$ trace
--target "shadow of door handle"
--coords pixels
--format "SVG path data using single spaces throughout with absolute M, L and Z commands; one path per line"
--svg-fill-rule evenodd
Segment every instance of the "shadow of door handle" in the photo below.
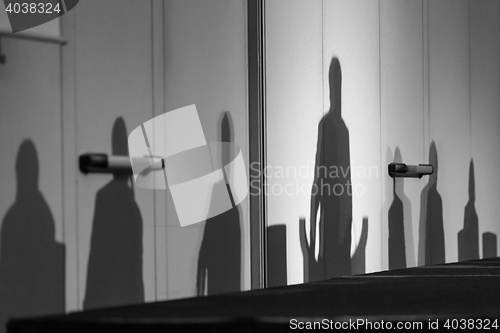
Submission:
M 433 173 L 434 169 L 432 165 L 428 164 L 411 165 L 407 165 L 403 163 L 390 163 L 388 166 L 388 172 L 391 178 L 397 178 L 401 177 L 412 178 L 420 178 L 425 175 L 429 175 Z

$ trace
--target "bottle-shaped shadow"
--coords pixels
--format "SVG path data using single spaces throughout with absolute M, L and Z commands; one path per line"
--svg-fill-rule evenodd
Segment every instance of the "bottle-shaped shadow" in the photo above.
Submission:
M 409 205 L 409 201 L 404 195 L 404 178 L 393 178 L 393 201 L 388 211 L 388 232 L 389 230 L 388 245 L 389 269 L 401 269 L 407 267 L 406 254 L 406 247 L 405 230 L 407 225 L 406 220 L 407 216 L 405 216 L 405 205 Z M 395 149 L 394 162 L 402 163 L 402 158 L 399 147 Z M 402 198 L 405 198 L 407 202 L 403 203 Z M 406 207 L 406 209 L 411 210 L 410 207 Z
M 437 264 L 445 262 L 445 247 L 444 230 L 442 200 L 441 196 L 437 190 L 438 168 L 438 158 L 436 145 L 434 141 L 430 144 L 429 155 L 429 162 L 434 168 L 433 174 L 429 176 L 429 182 L 424 188 L 421 193 L 421 207 L 420 212 L 418 265 L 424 265 Z
M 382 219 L 382 248 L 384 255 L 384 269 L 388 269 L 388 261 L 387 261 L 389 254 L 389 238 L 388 240 L 389 227 L 388 223 L 389 221 L 388 214 L 386 218 L 385 214 L 389 212 L 389 209 L 392 204 L 394 200 L 394 188 L 393 179 L 390 177 L 385 177 L 384 192 L 383 203 L 381 209 L 381 216 L 385 217 Z M 384 166 L 394 162 L 394 157 L 391 149 L 387 146 Z
M 363 217 L 361 235 L 358 244 L 354 253 L 351 260 L 352 264 L 352 274 L 366 274 L 366 248 L 368 236 L 368 217 Z
M 86 290 L 84 302 L 84 309 L 96 308 L 129 304 L 140 303 L 144 301 L 143 268 L 143 246 L 142 242 L 143 224 L 139 208 L 134 198 L 133 181 L 130 174 L 115 173 L 112 180 L 97 192 L 96 196 L 89 257 L 88 264 Z M 112 134 L 112 154 L 118 156 L 128 156 L 128 148 L 127 133 L 124 120 L 120 116 L 114 123 Z
M 197 280 L 196 290 L 198 296 L 211 295 L 230 292 L 241 291 L 241 222 L 239 206 L 236 206 L 219 215 L 206 220 L 198 259 Z M 233 125 L 232 120 L 229 112 L 224 112 L 221 117 L 220 122 L 221 123 L 220 132 L 221 142 L 234 142 Z M 222 153 L 222 164 L 230 159 L 230 151 L 228 146 L 224 146 Z M 216 205 L 217 199 L 212 197 L 212 206 Z M 226 184 L 229 191 L 229 186 Z
M 469 194 L 469 199 L 464 212 L 464 227 L 458 234 L 458 260 L 461 261 L 479 259 L 479 233 L 478 216 L 475 207 L 475 190 L 474 167 L 473 159 L 472 161 L 471 159 L 469 173 L 469 186 L 468 190 Z
M 65 246 L 55 241 L 55 222 L 49 207 L 38 187 L 39 175 L 39 166 L 37 153 L 34 143 L 30 140 L 25 140 L 21 145 L 17 156 L 16 165 L 17 192 L 16 200 L 6 213 L 1 226 L 0 253 L 0 332 L 4 332 L 6 320 L 11 317 L 34 316 L 59 313 L 63 313 L 65 309 Z
M 329 70 L 330 100 L 330 110 L 321 120 L 318 127 L 318 136 L 314 175 L 314 180 L 311 193 L 309 243 L 303 245 L 304 258 L 308 263 L 308 280 L 313 281 L 338 276 L 351 274 L 351 260 L 350 256 L 351 242 L 352 208 L 352 197 L 349 140 L 349 132 L 342 118 L 342 76 L 340 63 L 337 58 L 333 58 Z M 319 248 L 319 255 L 317 260 L 315 257 L 315 248 Z
M 400 181 L 396 182 L 395 187 L 395 191 L 403 204 L 404 220 L 404 233 L 405 245 L 406 261 L 407 267 L 414 267 L 416 264 L 416 254 L 414 237 L 413 232 L 413 228 L 412 205 L 410 200 L 407 196 L 404 191 L 404 184 L 406 181 L 403 177 Z M 396 149 L 395 156 L 395 161 L 398 162 L 398 161 L 402 163 L 403 160 L 399 149 Z

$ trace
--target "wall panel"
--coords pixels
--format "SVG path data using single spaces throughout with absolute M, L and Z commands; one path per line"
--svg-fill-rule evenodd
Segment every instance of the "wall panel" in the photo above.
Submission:
M 267 129 L 267 202 L 268 226 L 285 225 L 280 230 L 286 233 L 286 243 L 288 284 L 303 282 L 303 268 L 299 218 L 306 218 L 306 225 L 310 224 L 311 185 L 313 180 L 316 148 L 318 140 L 318 124 L 325 112 L 323 100 L 322 23 L 322 1 L 303 1 L 266 1 L 266 95 Z M 270 244 L 269 245 L 269 256 L 275 256 L 283 244 Z
M 342 70 L 342 117 L 349 132 L 351 177 L 353 193 L 352 202 L 352 219 L 353 217 L 351 252 L 354 257 L 352 264 L 352 273 L 361 273 L 381 269 L 381 255 L 382 251 L 380 199 L 380 182 L 385 176 L 385 169 L 380 160 L 380 125 L 379 48 L 379 6 L 377 2 L 341 1 L 324 1 L 323 22 L 324 37 L 323 44 L 323 76 L 327 77 L 331 59 L 336 56 L 339 60 Z M 330 107 L 329 92 L 329 82 L 324 80 L 324 99 L 325 111 Z M 369 221 L 363 225 L 363 219 Z
M 468 200 L 469 171 L 471 142 L 470 132 L 470 82 L 469 49 L 469 1 L 441 1 L 437 2 L 429 1 L 429 81 L 430 139 L 435 142 L 437 149 L 437 192 L 441 195 L 443 205 L 442 216 L 444 231 L 445 258 L 447 262 L 458 260 L 457 236 L 460 230 L 464 228 L 464 210 Z M 433 216 L 434 221 L 439 221 L 439 216 Z M 438 244 L 431 244 L 434 248 Z
M 117 154 L 126 147 L 128 132 L 153 117 L 152 90 L 152 57 L 151 4 L 119 1 L 91 2 L 81 2 L 76 9 L 75 65 L 76 121 L 77 153 L 98 152 Z M 80 303 L 90 302 L 88 307 L 135 301 L 155 299 L 155 248 L 154 191 L 144 190 L 127 181 L 113 181 L 114 176 L 99 174 L 84 175 L 79 173 L 77 177 L 78 213 L 78 266 Z M 114 123 L 120 116 L 125 124 L 125 133 L 113 138 Z M 119 288 L 130 289 L 123 292 L 123 296 L 117 296 L 118 291 L 104 292 L 114 283 Z M 119 270 L 128 271 L 127 279 L 119 280 Z M 87 294 L 101 290 L 102 297 Z M 139 210 L 133 217 L 126 218 L 132 214 L 135 205 Z M 142 233 L 142 239 L 135 238 L 138 232 Z M 87 271 L 95 266 L 97 272 Z M 124 214 L 118 209 L 122 205 Z M 119 149 L 111 148 L 114 143 Z M 109 265 L 109 270 L 101 266 Z M 92 275 L 92 281 L 86 281 Z M 102 195 L 97 199 L 97 192 Z M 110 247 L 106 249 L 107 242 Z
M 212 1 L 191 0 L 187 1 L 164 1 L 164 38 L 165 112 L 189 105 L 196 104 L 207 143 L 229 139 L 241 147 L 247 169 L 248 167 L 248 141 L 246 75 L 246 20 L 245 10 L 246 6 L 245 1 L 220 0 Z M 197 282 L 204 274 L 198 266 L 207 268 L 208 293 L 248 289 L 250 285 L 249 219 L 248 200 L 239 205 L 233 212 L 235 216 L 229 218 L 225 215 L 208 222 L 199 223 L 186 227 L 180 227 L 171 196 L 167 193 L 166 201 L 167 217 L 167 277 L 169 298 L 189 297 L 197 294 Z M 231 252 L 239 251 L 239 258 L 229 258 Z M 220 252 L 226 246 L 225 254 Z
M 392 179 L 387 176 L 387 164 L 393 161 L 414 164 L 423 163 L 424 150 L 423 143 L 424 123 L 423 110 L 424 92 L 422 37 L 423 39 L 422 10 L 422 3 L 418 1 L 397 1 L 385 0 L 380 2 L 380 72 L 381 106 L 381 152 L 384 169 L 382 182 L 383 192 L 382 220 L 388 225 L 383 227 L 382 245 L 389 244 L 384 256 L 389 255 L 389 262 L 384 262 L 383 269 L 415 266 L 417 262 L 418 226 L 420 211 L 420 195 L 425 179 Z M 398 257 L 400 253 L 406 253 L 405 257 Z
M 471 101 L 471 144 L 472 158 L 474 162 L 475 180 L 476 208 L 479 224 L 479 250 L 482 256 L 484 248 L 491 250 L 491 255 L 498 255 L 497 249 L 498 245 L 497 240 L 500 233 L 498 219 L 500 215 L 500 209 L 498 203 L 498 198 L 500 186 L 500 177 L 496 171 L 496 166 L 500 161 L 499 149 L 500 145 L 500 99 L 499 95 L 500 87 L 500 41 L 497 36 L 500 31 L 500 2 L 491 0 L 470 1 L 470 23 Z M 483 234 L 488 232 L 495 234 L 496 238 L 491 242 L 483 243 Z

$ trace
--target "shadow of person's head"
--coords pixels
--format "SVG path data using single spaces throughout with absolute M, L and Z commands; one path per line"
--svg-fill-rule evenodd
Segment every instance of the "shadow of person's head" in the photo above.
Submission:
M 388 177 L 387 176 L 386 181 L 385 191 L 384 198 L 386 203 L 388 203 L 392 201 L 394 189 L 394 178 Z M 394 162 L 394 156 L 392 152 L 390 147 L 387 147 L 386 152 L 386 156 L 385 161 L 386 161 L 385 165 L 389 165 L 390 163 Z
M 433 167 L 433 172 L 430 176 L 429 181 L 430 183 L 435 184 L 437 181 L 438 167 L 438 162 L 437 149 L 436 145 L 434 141 L 432 141 L 429 151 L 429 162 Z
M 403 191 L 404 187 L 404 178 L 393 178 L 393 184 L 394 191 L 400 193 L 398 194 L 402 194 L 401 192 Z M 396 147 L 394 154 L 394 162 L 397 163 L 403 163 L 403 160 L 401 152 L 399 147 Z
M 468 187 L 469 195 L 469 201 L 475 201 L 475 184 L 474 167 L 474 163 L 472 158 L 470 162 L 469 175 L 469 189 Z
M 16 161 L 17 194 L 22 195 L 27 193 L 32 192 L 38 188 L 39 170 L 39 163 L 38 158 L 37 151 L 34 144 L 30 139 L 25 139 L 21 144 L 18 153 Z
M 223 111 L 220 118 L 220 138 L 221 142 L 233 142 L 234 140 L 233 127 L 233 122 L 232 117 L 229 111 Z
M 125 122 L 122 117 L 118 117 L 115 121 L 113 126 L 112 133 L 112 155 L 117 156 L 129 156 L 127 132 Z M 126 179 L 128 175 L 125 173 L 119 173 L 117 172 L 113 174 L 115 179 Z
M 221 142 L 226 142 L 230 143 L 234 142 L 234 130 L 233 123 L 231 115 L 229 111 L 223 111 L 220 117 L 220 131 L 219 136 Z M 231 158 L 231 145 L 223 145 L 222 154 L 222 163 L 228 163 Z
M 331 62 L 329 70 L 329 79 L 330 107 L 330 111 L 335 115 L 341 116 L 341 101 L 342 95 L 341 97 L 342 83 L 342 74 L 339 59 L 334 57 Z
M 128 144 L 126 126 L 123 117 L 118 117 L 115 121 L 113 126 L 112 133 L 112 154 L 116 156 L 128 156 Z

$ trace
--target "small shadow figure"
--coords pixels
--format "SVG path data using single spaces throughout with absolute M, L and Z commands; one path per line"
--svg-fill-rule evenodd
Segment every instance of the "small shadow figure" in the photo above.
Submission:
M 479 259 L 479 233 L 478 216 L 474 205 L 475 203 L 475 190 L 474 167 L 473 161 L 471 158 L 469 173 L 469 200 L 465 207 L 464 216 L 464 227 L 458 234 L 458 260 L 461 261 Z
M 311 193 L 309 243 L 303 243 L 304 262 L 308 262 L 307 272 L 309 281 L 313 281 L 351 274 L 351 260 L 350 256 L 351 244 L 352 209 L 352 194 L 349 139 L 349 132 L 342 118 L 342 76 L 340 63 L 338 59 L 334 57 L 331 62 L 329 70 L 330 100 L 330 110 L 321 120 L 318 127 L 318 136 L 314 175 L 314 180 Z M 319 246 L 319 253 L 318 258 L 315 257 L 315 250 Z M 319 231 L 317 238 L 317 218 Z
M 361 235 L 358 244 L 354 253 L 351 260 L 352 264 L 352 274 L 366 274 L 366 248 L 368 236 L 368 217 L 363 217 Z
M 53 216 L 45 199 L 38 187 L 39 177 L 39 165 L 37 153 L 34 143 L 30 140 L 24 140 L 21 145 L 17 156 L 16 165 L 17 192 L 15 203 L 9 208 L 2 222 L 0 239 L 0 332 L 4 331 L 7 318 L 43 315 L 61 313 L 65 312 L 65 249 L 63 244 L 56 242 L 55 237 L 55 225 Z
M 404 209 L 404 204 L 400 197 L 404 195 L 403 189 L 404 179 L 393 178 L 393 201 L 388 212 L 388 228 L 389 232 L 388 245 L 389 269 L 401 269 L 407 267 L 406 256 L 405 227 L 406 227 Z M 394 162 L 402 163 L 402 158 L 399 147 L 395 149 Z
M 287 285 L 287 244 L 286 225 L 281 225 L 267 226 L 268 266 L 268 287 L 284 286 Z
M 482 234 L 483 254 L 483 259 L 486 258 L 493 258 L 498 256 L 497 251 L 497 238 L 496 234 L 490 232 L 486 232 Z
M 84 309 L 88 309 L 139 303 L 144 302 L 143 268 L 143 223 L 139 208 L 134 198 L 133 183 L 130 174 L 115 173 L 112 180 L 97 192 L 96 197 L 87 274 L 87 280 L 85 298 L 83 303 Z M 112 154 L 118 156 L 128 156 L 128 144 L 126 127 L 123 118 L 119 117 L 115 121 L 112 133 Z
M 429 162 L 434 168 L 434 172 L 429 177 L 429 181 L 421 193 L 421 205 L 419 231 L 419 248 L 418 265 L 424 265 L 439 264 L 445 262 L 445 245 L 444 232 L 443 211 L 442 200 L 441 196 L 437 190 L 438 168 L 438 160 L 436 144 L 432 140 L 429 151 Z
M 242 237 L 241 230 L 241 222 L 239 206 L 236 206 L 219 215 L 206 220 L 204 230 L 203 237 L 199 252 L 196 288 L 198 296 L 212 295 L 217 294 L 240 291 L 241 289 L 241 241 Z M 230 113 L 226 111 L 222 114 L 220 122 L 221 124 L 220 132 L 221 142 L 234 142 L 233 125 Z M 222 151 L 222 161 L 228 161 L 230 153 L 225 145 Z

